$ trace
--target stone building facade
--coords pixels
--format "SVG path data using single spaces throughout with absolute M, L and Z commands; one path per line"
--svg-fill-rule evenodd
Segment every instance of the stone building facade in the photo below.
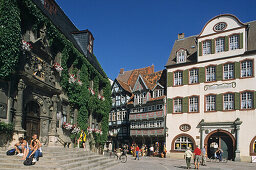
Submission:
M 61 60 L 62 54 L 51 49 L 49 45 L 49 36 L 53 36 L 47 34 L 47 26 L 43 24 L 34 29 L 29 25 L 23 24 L 23 18 L 28 16 L 21 16 L 22 39 L 24 52 L 20 59 L 18 67 L 16 71 L 9 80 L 4 79 L 0 80 L 0 121 L 14 124 L 14 139 L 13 143 L 17 142 L 18 137 L 24 136 L 29 140 L 34 133 L 38 134 L 39 138 L 43 144 L 50 146 L 59 146 L 66 142 L 72 142 L 62 127 L 62 123 L 66 122 L 72 124 L 77 124 L 78 110 L 77 106 L 71 104 L 66 93 L 62 88 L 60 83 L 61 79 L 61 66 L 64 67 Z M 54 0 L 33 0 L 32 3 L 45 15 L 73 45 L 77 50 L 83 54 L 92 66 L 101 74 L 105 77 L 105 74 L 98 63 L 97 59 L 93 55 L 93 36 L 89 30 L 80 31 L 73 24 Z M 91 112 L 88 121 L 89 126 L 94 123 L 93 115 Z
M 255 110 L 256 106 L 255 65 L 256 48 L 255 43 L 256 23 L 255 21 L 244 23 L 234 16 L 229 14 L 223 14 L 215 17 L 208 21 L 199 35 L 184 38 L 184 34 L 180 34 L 175 42 L 166 66 L 167 70 L 167 112 L 166 125 L 168 129 L 167 146 L 169 156 L 174 157 L 182 157 L 187 147 L 194 149 L 196 144 L 201 147 L 206 146 L 209 157 L 213 156 L 213 151 L 212 144 L 215 143 L 224 151 L 223 155 L 226 159 L 238 161 L 250 161 L 251 156 L 255 155 L 256 133 L 254 126 L 255 118 L 256 114 Z

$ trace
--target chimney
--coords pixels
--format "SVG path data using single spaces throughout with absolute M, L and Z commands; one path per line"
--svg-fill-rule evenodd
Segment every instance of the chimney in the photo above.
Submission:
M 154 72 L 154 65 L 151 65 L 151 70 L 153 74 Z
M 120 74 L 123 74 L 124 72 L 124 68 L 121 68 L 120 70 Z
M 179 33 L 178 36 L 178 40 L 183 39 L 184 39 L 184 33 Z

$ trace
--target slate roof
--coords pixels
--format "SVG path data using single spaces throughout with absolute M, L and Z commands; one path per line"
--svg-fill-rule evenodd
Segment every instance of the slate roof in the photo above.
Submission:
M 248 34 L 248 38 L 247 51 L 255 51 L 256 49 L 256 20 L 254 21 L 252 21 L 247 23 L 245 23 L 249 25 Z
M 45 9 L 43 0 L 32 0 L 43 13 L 44 15 L 48 17 L 57 28 L 64 34 L 67 39 L 71 41 L 74 46 L 83 54 L 84 54 L 89 62 L 105 77 L 106 75 L 100 65 L 98 61 L 94 55 L 89 55 L 85 54 L 81 47 L 79 45 L 79 39 L 77 40 L 73 37 L 72 33 L 82 32 L 72 23 L 72 22 L 66 15 L 56 2 L 55 0 L 51 0 L 51 3 L 55 4 L 57 10 L 56 14 L 51 14 Z M 85 30 L 84 32 L 89 32 L 89 30 Z
M 188 37 L 187 37 L 183 39 L 177 40 L 176 40 L 174 44 L 170 55 L 168 60 L 166 64 L 166 66 L 177 65 L 179 65 L 176 62 L 176 53 L 181 49 L 183 49 L 187 51 L 187 56 L 186 61 L 187 61 L 186 63 L 194 62 L 197 61 L 197 50 L 196 39 L 197 35 L 192 36 Z M 181 63 L 179 64 L 183 64 L 185 63 Z

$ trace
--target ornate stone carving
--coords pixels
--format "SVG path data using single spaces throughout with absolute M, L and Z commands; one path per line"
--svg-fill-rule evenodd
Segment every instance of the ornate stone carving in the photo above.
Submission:
M 32 57 L 33 59 L 32 58 L 33 63 L 32 61 L 33 65 L 33 75 L 37 78 L 43 81 L 45 80 L 46 65 L 45 60 L 44 62 L 41 58 L 37 57 Z
M 26 85 L 22 79 L 20 79 L 18 85 L 18 91 L 21 91 L 25 89 L 26 87 Z

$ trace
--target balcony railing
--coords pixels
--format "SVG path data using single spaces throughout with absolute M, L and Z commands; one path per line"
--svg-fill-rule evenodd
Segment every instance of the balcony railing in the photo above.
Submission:
M 151 112 L 146 113 L 130 114 L 129 116 L 129 120 L 136 120 L 149 119 L 156 118 L 160 118 L 164 117 L 164 112 L 162 109 L 161 111 Z
M 164 134 L 164 130 L 162 127 L 161 129 L 157 129 L 143 130 L 130 130 L 130 136 L 163 136 Z

